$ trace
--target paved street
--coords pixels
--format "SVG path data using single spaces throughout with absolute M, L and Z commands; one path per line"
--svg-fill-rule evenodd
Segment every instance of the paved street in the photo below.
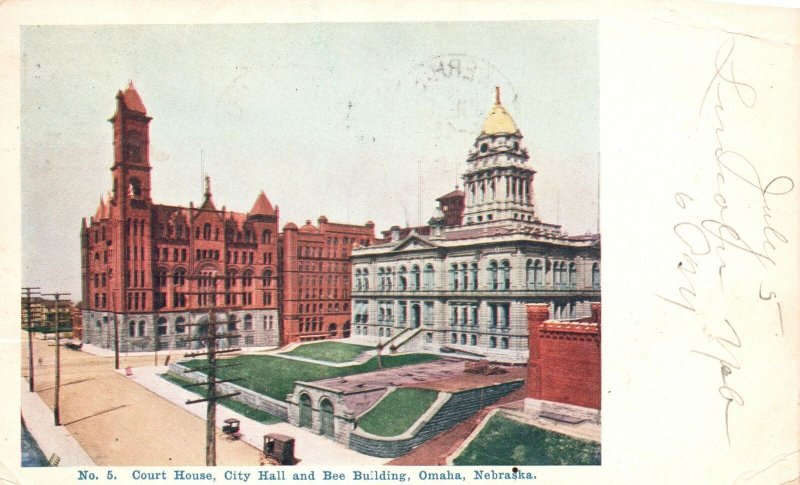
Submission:
M 133 465 L 205 465 L 205 425 L 203 420 L 132 381 L 114 370 L 112 357 L 99 357 L 61 347 L 61 383 L 60 400 L 61 422 L 95 464 L 128 466 Z M 35 391 L 52 410 L 54 398 L 55 359 L 53 342 L 34 339 Z M 230 442 L 223 439 L 217 439 L 218 465 L 259 465 L 259 450 L 241 441 Z M 121 368 L 130 367 L 153 366 L 153 355 L 141 356 L 121 356 Z M 27 336 L 22 333 L 22 375 L 27 379 Z M 55 435 L 64 431 L 52 425 L 52 413 L 45 423 L 33 424 Z M 27 393 L 27 385 L 22 392 Z
M 167 371 L 164 365 L 155 367 L 153 354 L 131 356 L 121 355 L 120 371 L 114 370 L 112 356 L 97 355 L 61 348 L 61 421 L 65 426 L 59 429 L 53 426 L 52 412 L 55 360 L 53 343 L 34 339 L 36 391 L 42 400 L 35 399 L 27 392 L 27 379 L 23 383 L 23 408 L 30 408 L 25 421 L 33 421 L 39 437 L 43 432 L 55 440 L 66 429 L 86 452 L 82 456 L 80 450 L 69 451 L 69 444 L 44 446 L 48 454 L 54 452 L 64 456 L 63 465 L 85 463 L 89 460 L 99 465 L 203 465 L 205 461 L 205 404 L 186 405 L 185 401 L 199 396 L 166 381 L 157 374 Z M 380 465 L 388 460 L 360 454 L 320 436 L 284 423 L 265 425 L 242 416 L 222 406 L 217 406 L 217 423 L 234 416 L 242 421 L 243 439 L 230 442 L 219 433 L 217 441 L 218 465 L 258 465 L 263 435 L 270 432 L 286 434 L 295 438 L 296 455 L 300 460 L 299 466 L 355 464 Z M 22 374 L 27 378 L 27 341 L 23 339 Z M 159 354 L 159 364 L 163 364 L 166 354 Z M 132 376 L 126 376 L 125 368 L 131 366 Z M 39 401 L 36 413 L 30 402 Z
M 245 417 L 222 406 L 218 406 L 217 411 L 218 422 L 230 417 L 241 419 L 242 440 L 256 447 L 262 447 L 263 435 L 270 433 L 281 433 L 295 438 L 296 457 L 300 459 L 298 466 L 313 466 L 349 464 L 379 465 L 388 462 L 387 458 L 377 458 L 358 453 L 319 435 L 284 423 L 265 425 Z M 197 404 L 185 405 L 186 400 L 198 398 L 196 394 L 168 382 L 157 374 L 166 372 L 166 367 L 149 367 L 136 368 L 131 380 L 160 395 L 164 398 L 198 416 L 204 416 L 206 406 Z

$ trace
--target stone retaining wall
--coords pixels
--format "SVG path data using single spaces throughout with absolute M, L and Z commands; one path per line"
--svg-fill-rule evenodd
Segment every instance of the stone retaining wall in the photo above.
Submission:
M 477 388 L 450 394 L 448 399 L 448 393 L 440 393 L 440 397 L 431 409 L 415 425 L 412 429 L 402 435 L 394 437 L 381 437 L 372 435 L 357 428 L 350 433 L 349 447 L 354 450 L 367 455 L 387 458 L 400 456 L 407 453 L 420 444 L 463 421 L 483 408 L 494 403 L 504 396 L 524 385 L 523 379 L 510 382 Z
M 274 399 L 237 385 L 233 383 L 220 383 L 217 388 L 223 393 L 239 392 L 240 394 L 231 398 L 232 399 L 245 404 L 253 408 L 261 410 L 273 415 L 285 421 L 288 421 L 288 404 Z M 169 367 L 169 372 L 179 377 L 192 382 L 205 382 L 206 376 L 201 372 L 195 372 L 183 373 L 188 367 L 173 362 Z

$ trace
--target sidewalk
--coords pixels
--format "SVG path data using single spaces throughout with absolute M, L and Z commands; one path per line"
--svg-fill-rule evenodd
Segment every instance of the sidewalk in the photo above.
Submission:
M 368 456 L 358 453 L 328 439 L 306 430 L 295 427 L 287 423 L 281 423 L 266 425 L 243 416 L 223 406 L 217 406 L 217 421 L 218 425 L 228 418 L 235 418 L 241 421 L 241 440 L 259 449 L 263 448 L 263 435 L 270 433 L 280 433 L 293 437 L 295 441 L 295 455 L 300 461 L 297 466 L 315 466 L 347 464 L 377 466 L 386 463 L 387 459 Z M 171 383 L 158 375 L 167 371 L 167 366 L 150 367 L 137 367 L 133 369 L 134 375 L 128 378 L 172 403 L 177 405 L 195 415 L 205 419 L 206 404 L 185 405 L 186 400 L 199 398 L 196 394 Z M 117 371 L 124 375 L 124 369 Z
M 21 378 L 21 412 L 27 427 L 45 456 L 49 459 L 54 453 L 60 457 L 59 467 L 70 466 L 94 466 L 93 461 L 64 426 L 55 426 L 53 412 L 41 399 L 38 394 L 29 392 L 27 379 Z

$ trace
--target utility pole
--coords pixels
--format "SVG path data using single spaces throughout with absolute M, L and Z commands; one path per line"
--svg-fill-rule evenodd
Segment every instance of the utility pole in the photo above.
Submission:
M 112 307 L 112 311 L 114 323 L 114 346 L 115 360 L 114 358 L 115 366 L 115 370 L 118 370 L 120 368 L 119 359 L 119 345 L 118 322 L 116 309 L 115 302 L 115 294 L 112 290 L 111 295 Z
M 56 327 L 56 340 L 55 353 L 56 359 L 55 384 L 54 411 L 54 422 L 56 426 L 61 426 L 60 419 L 59 397 L 60 387 L 60 329 L 61 319 L 59 301 L 60 296 L 68 296 L 70 293 L 53 293 L 42 295 L 45 296 L 53 296 L 55 299 Z
M 239 337 L 239 333 L 232 333 L 227 330 L 221 334 L 216 329 L 221 324 L 228 325 L 237 321 L 228 319 L 221 322 L 217 321 L 216 301 L 217 297 L 216 282 L 220 277 L 216 275 L 210 276 L 203 276 L 197 277 L 201 286 L 210 284 L 211 289 L 203 292 L 198 291 L 196 294 L 208 299 L 208 323 L 195 322 L 188 326 L 197 326 L 199 331 L 202 326 L 206 324 L 206 333 L 197 337 L 183 340 L 204 342 L 207 350 L 206 352 L 197 352 L 184 354 L 185 357 L 207 356 L 207 367 L 195 369 L 186 372 L 206 371 L 206 382 L 191 384 L 187 387 L 198 385 L 206 385 L 207 392 L 205 398 L 185 401 L 188 405 L 207 401 L 206 422 L 206 466 L 216 466 L 216 401 L 236 396 L 239 392 L 223 394 L 218 393 L 217 385 L 226 382 L 240 381 L 240 378 L 217 380 L 217 372 L 219 368 L 237 365 L 238 364 L 219 364 L 217 357 L 220 354 L 240 351 L 240 348 L 216 349 L 220 340 L 235 337 Z M 228 306 L 226 310 L 233 309 Z
M 22 290 L 26 292 L 27 327 L 28 335 L 28 343 L 29 383 L 29 392 L 34 392 L 34 373 L 33 358 L 32 335 L 31 297 L 32 292 L 36 292 L 41 288 L 37 287 L 23 287 Z

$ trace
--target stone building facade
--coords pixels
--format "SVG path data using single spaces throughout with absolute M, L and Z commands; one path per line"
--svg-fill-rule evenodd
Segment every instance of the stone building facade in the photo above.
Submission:
M 453 352 L 499 360 L 523 362 L 528 359 L 528 326 L 525 306 L 531 303 L 546 303 L 555 319 L 575 318 L 591 314 L 590 302 L 600 301 L 600 237 L 596 234 L 569 237 L 559 226 L 539 221 L 534 201 L 534 171 L 517 125 L 501 104 L 498 91 L 495 103 L 467 157 L 463 192 L 458 190 L 439 198 L 439 206 L 430 221 L 428 234 L 392 228 L 388 238 L 353 251 L 353 338 L 364 343 L 386 345 L 393 351 L 414 350 Z

